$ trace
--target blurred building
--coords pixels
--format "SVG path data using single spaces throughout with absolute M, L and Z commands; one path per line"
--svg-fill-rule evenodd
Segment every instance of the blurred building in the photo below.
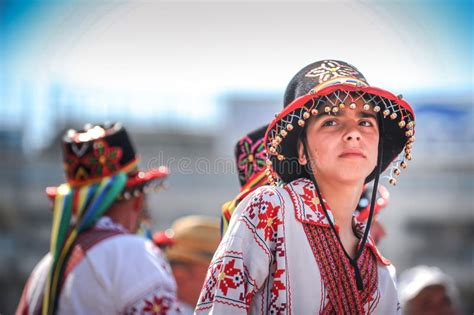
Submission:
M 474 308 L 474 275 L 473 271 L 474 239 L 474 138 L 472 96 L 471 92 L 443 94 L 422 95 L 414 99 L 417 127 L 416 140 L 413 152 L 413 160 L 402 174 L 396 187 L 392 189 L 392 201 L 387 210 L 381 214 L 381 221 L 387 226 L 388 236 L 382 243 L 382 251 L 393 261 L 399 272 L 407 268 L 421 264 L 437 266 L 454 278 L 460 290 L 466 311 L 472 312 Z
M 62 165 L 59 138 L 67 126 L 78 128 L 87 121 L 101 121 L 108 117 L 122 120 L 130 132 L 142 157 L 140 165 L 144 168 L 165 164 L 170 167 L 172 172 L 165 190 L 149 196 L 149 204 L 156 229 L 163 229 L 179 216 L 196 213 L 219 216 L 221 204 L 235 196 L 239 188 L 233 156 L 233 145 L 246 132 L 269 122 L 281 108 L 281 96 L 277 93 L 256 93 L 234 92 L 219 96 L 215 105 L 219 112 L 205 121 L 188 121 L 171 113 L 163 116 L 160 106 L 155 110 L 149 108 L 141 114 L 128 115 L 123 109 L 118 114 L 114 106 L 101 107 L 97 116 L 98 107 L 81 105 L 80 98 L 72 102 L 60 86 L 55 86 L 40 102 L 56 104 L 54 112 L 50 107 L 41 107 L 33 113 L 27 109 L 30 103 L 24 103 L 19 115 L 17 124 L 2 124 L 0 130 L 0 174 L 0 195 L 2 202 L 0 206 L 0 286 L 10 288 L 0 299 L 0 309 L 10 314 L 14 310 L 26 278 L 36 262 L 48 251 L 51 216 L 50 204 L 43 192 L 45 187 L 63 182 Z M 387 227 L 388 236 L 381 244 L 381 250 L 397 267 L 399 272 L 417 264 L 437 265 L 454 278 L 459 287 L 467 310 L 473 310 L 474 276 L 472 272 L 474 247 L 474 215 L 473 210 L 474 176 L 474 133 L 471 123 L 474 119 L 470 95 L 458 93 L 450 95 L 415 95 L 412 100 L 417 116 L 417 137 L 413 154 L 414 158 L 400 177 L 397 187 L 391 189 L 391 203 L 379 218 Z M 28 121 L 48 121 L 43 127 L 36 126 L 33 135 Z M 30 145 L 35 138 L 44 140 L 41 146 Z

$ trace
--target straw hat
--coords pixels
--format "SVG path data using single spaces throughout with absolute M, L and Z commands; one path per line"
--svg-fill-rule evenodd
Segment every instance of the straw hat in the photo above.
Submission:
M 173 223 L 170 229 L 160 232 L 155 233 L 152 240 L 159 246 L 165 245 L 165 252 L 170 262 L 181 262 L 202 263 L 209 264 L 220 241 L 220 235 L 219 220 L 216 218 L 196 215 L 181 217 Z

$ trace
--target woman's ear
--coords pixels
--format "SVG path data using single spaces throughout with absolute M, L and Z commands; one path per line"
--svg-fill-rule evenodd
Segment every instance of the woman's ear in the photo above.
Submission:
M 297 145 L 298 157 L 298 161 L 300 165 L 305 165 L 307 164 L 307 160 L 304 148 L 304 145 L 301 139 L 298 139 Z

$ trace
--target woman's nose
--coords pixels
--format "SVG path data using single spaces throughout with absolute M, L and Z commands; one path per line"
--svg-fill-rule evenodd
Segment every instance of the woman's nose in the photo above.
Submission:
M 351 141 L 352 139 L 356 139 L 358 141 L 360 140 L 360 136 L 352 135 L 347 135 L 346 139 L 347 141 Z
M 355 141 L 353 140 L 360 141 L 361 139 L 361 135 L 359 131 L 355 128 L 350 128 L 352 129 L 348 130 L 344 137 L 345 140 L 348 141 Z

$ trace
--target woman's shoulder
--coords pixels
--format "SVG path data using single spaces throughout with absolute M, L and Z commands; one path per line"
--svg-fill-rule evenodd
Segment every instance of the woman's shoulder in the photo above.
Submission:
M 284 183 L 280 185 L 268 185 L 260 186 L 250 193 L 241 201 L 240 205 L 246 207 L 249 205 L 264 205 L 270 203 L 276 206 L 281 206 L 291 200 L 291 192 L 302 188 L 300 186 L 312 184 L 309 180 L 304 178 L 300 178 L 293 181 L 289 183 Z
M 284 186 L 269 185 L 265 185 L 257 188 L 251 193 L 246 197 L 247 201 L 261 202 L 262 201 L 270 202 L 279 204 L 282 203 L 282 199 L 286 197 L 287 193 Z
M 221 250 L 226 250 L 244 247 L 249 251 L 255 250 L 258 251 L 263 250 L 267 257 L 271 257 L 275 247 L 278 238 L 283 234 L 285 218 L 284 213 L 286 199 L 284 188 L 275 186 L 261 186 L 246 197 L 238 206 L 233 214 L 227 231 L 220 245 Z
M 256 189 L 252 192 L 252 195 L 256 195 L 258 194 L 272 196 L 276 194 L 281 195 L 285 195 L 289 190 L 294 189 L 305 186 L 305 187 L 309 185 L 314 187 L 312 181 L 306 178 L 299 178 L 287 183 L 282 183 L 278 185 L 267 185 L 261 186 Z

